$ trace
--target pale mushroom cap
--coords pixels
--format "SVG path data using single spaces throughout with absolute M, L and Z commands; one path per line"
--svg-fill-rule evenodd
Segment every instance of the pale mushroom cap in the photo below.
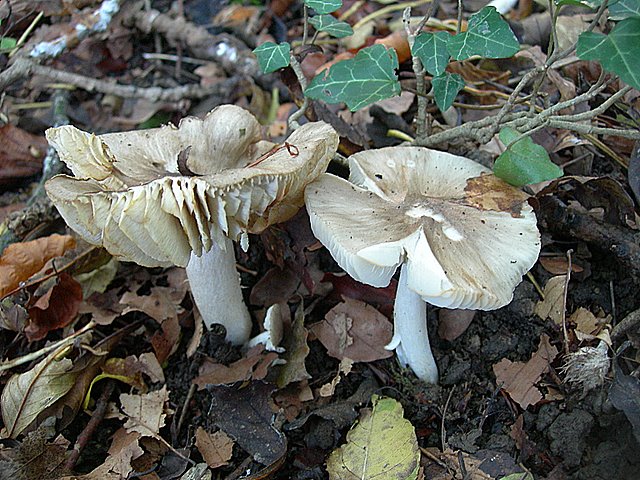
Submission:
M 511 301 L 514 288 L 536 261 L 540 250 L 540 236 L 536 226 L 536 219 L 524 193 L 495 177 L 489 170 L 470 159 L 428 149 L 408 147 L 391 147 L 361 152 L 350 157 L 350 181 L 325 173 L 307 187 L 305 199 L 314 234 L 327 247 L 338 264 L 356 280 L 378 287 L 387 286 L 398 266 L 406 260 L 408 269 L 408 286 L 428 302 L 441 307 L 490 310 L 503 306 Z
M 304 186 L 324 171 L 337 147 L 338 136 L 331 126 L 322 122 L 307 124 L 295 131 L 286 141 L 296 148 L 280 148 L 263 157 L 275 144 L 260 140 L 260 125 L 249 112 L 233 105 L 215 108 L 204 120 L 185 118 L 178 127 L 168 126 L 148 130 L 95 135 L 67 126 L 48 130 L 46 136 L 75 176 L 58 175 L 46 183 L 47 193 L 68 224 L 90 243 L 103 246 L 116 257 L 146 266 L 186 265 L 192 251 L 197 255 L 209 250 L 214 242 L 221 245 L 225 235 L 235 241 L 244 233 L 258 233 L 269 225 L 289 219 L 303 203 Z M 263 160 L 252 166 L 259 157 Z

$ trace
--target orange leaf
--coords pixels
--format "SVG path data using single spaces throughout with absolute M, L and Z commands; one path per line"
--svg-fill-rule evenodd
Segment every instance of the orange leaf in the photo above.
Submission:
M 75 247 L 75 241 L 72 236 L 55 234 L 50 236 L 31 241 L 13 244 L 7 247 L 0 258 L 0 298 L 15 290 L 20 284 L 42 269 L 46 262 L 55 257 L 61 256 L 68 250 Z
M 410 48 L 405 33 L 399 30 L 383 38 L 376 39 L 374 43 L 377 44 L 381 44 L 389 48 L 395 48 L 398 58 L 398 62 L 401 64 L 407 60 L 411 58 Z

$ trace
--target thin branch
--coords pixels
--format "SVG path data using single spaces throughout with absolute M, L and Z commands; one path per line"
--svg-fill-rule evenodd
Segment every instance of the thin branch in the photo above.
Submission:
M 141 87 L 130 85 L 123 85 L 109 81 L 97 79 L 40 65 L 27 59 L 19 58 L 11 67 L 0 74 L 0 91 L 16 81 L 36 75 L 43 76 L 54 82 L 69 84 L 90 92 L 96 91 L 105 94 L 109 94 L 125 98 L 140 98 L 154 102 L 164 101 L 169 102 L 174 102 L 189 98 L 202 98 L 214 96 L 224 97 L 237 88 L 238 79 L 232 78 L 214 85 L 204 86 L 194 84 L 171 88 L 151 87 Z
M 290 65 L 296 76 L 303 93 L 307 87 L 307 81 L 300 64 L 294 55 L 290 53 Z M 304 94 L 304 100 L 299 109 L 290 116 L 287 123 L 289 128 L 290 129 L 294 130 L 300 126 L 297 120 L 305 114 L 308 107 L 309 101 L 308 97 Z

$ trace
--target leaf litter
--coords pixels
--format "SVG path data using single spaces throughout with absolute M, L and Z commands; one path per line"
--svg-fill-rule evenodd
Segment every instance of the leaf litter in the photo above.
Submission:
M 280 478 L 298 478 L 303 470 L 326 476 L 327 464 L 372 415 L 372 394 L 392 395 L 405 409 L 389 425 L 413 426 L 425 478 L 533 478 L 517 464 L 521 462 L 539 478 L 551 478 L 571 467 L 586 477 L 606 465 L 608 475 L 623 479 L 638 469 L 632 454 L 638 425 L 633 382 L 638 345 L 635 326 L 620 321 L 637 309 L 637 161 L 633 141 L 606 135 L 595 137 L 544 127 L 530 135 L 568 175 L 530 189 L 543 234 L 543 256 L 531 274 L 544 288 L 544 301 L 527 280 L 516 290 L 513 303 L 497 312 L 429 311 L 432 347 L 442 369 L 440 387 L 421 386 L 384 351 L 390 332 L 395 280 L 383 290 L 365 286 L 342 274 L 311 235 L 305 214 L 254 239 L 238 259 L 251 310 L 280 302 L 293 312 L 293 321 L 285 326 L 285 353 L 236 350 L 220 341 L 219 334 L 201 329 L 181 269 L 144 269 L 87 254 L 68 236 L 47 235 L 63 223 L 42 222 L 43 230 L 19 215 L 29 194 L 0 193 L 0 212 L 8 212 L 3 226 L 24 222 L 24 232 L 0 256 L 0 349 L 2 360 L 3 439 L 0 449 L 0 472 L 28 478 L 65 478 L 65 456 L 85 433 L 99 446 L 96 454 L 82 454 L 71 478 L 124 478 L 156 468 L 149 476 L 175 475 L 233 476 L 244 467 Z M 287 0 L 270 2 L 275 19 L 258 8 L 197 14 L 201 2 L 184 1 L 172 19 L 156 1 L 148 14 L 126 5 L 104 35 L 79 36 L 78 24 L 93 30 L 96 9 L 112 2 L 74 2 L 39 2 L 46 19 L 37 21 L 25 50 L 45 40 L 68 39 L 67 52 L 50 64 L 56 69 L 84 73 L 101 92 L 100 79 L 117 86 L 137 85 L 139 94 L 69 92 L 73 122 L 97 132 L 152 126 L 211 109 L 211 105 L 182 97 L 168 101 L 148 98 L 144 87 L 221 86 L 241 69 L 256 63 L 243 43 L 293 42 L 302 36 L 298 4 Z M 347 100 L 348 105 L 312 102 L 307 115 L 318 115 L 341 132 L 343 156 L 367 148 L 401 142 L 386 134 L 391 128 L 414 136 L 416 95 L 410 90 L 352 113 L 346 110 L 380 98 L 348 79 L 349 63 L 332 67 L 340 58 L 358 62 L 371 51 L 368 62 L 399 67 L 378 77 L 382 90 L 414 89 L 409 48 L 399 11 L 371 1 L 356 9 L 346 0 L 336 16 L 354 29 L 354 35 L 298 57 L 307 76 L 336 80 L 336 91 L 309 90 L 329 102 Z M 42 126 L 52 125 L 49 113 L 36 102 L 52 99 L 49 80 L 34 74 L 29 82 L 12 84 L 3 98 L 0 159 L 0 184 L 11 189 L 27 185 L 26 176 L 38 175 L 46 150 Z M 516 58 L 450 61 L 445 72 L 459 75 L 466 82 L 447 114 L 430 111 L 433 132 L 493 115 L 513 90 L 513 80 L 531 67 L 545 65 L 547 33 L 531 47 L 522 47 Z M 273 136 L 285 134 L 287 117 L 302 101 L 301 90 L 284 69 L 246 90 L 212 101 L 243 104 L 261 119 Z M 598 81 L 600 64 L 582 61 L 552 69 L 536 86 L 549 104 L 570 99 Z M 599 388 L 585 389 L 564 368 L 568 354 L 580 354 L 579 370 L 603 352 L 614 370 L 601 368 Z M 597 126 L 635 125 L 638 94 L 634 89 L 597 117 Z M 0 6 L 3 37 L 18 38 L 34 16 L 29 2 L 12 2 L 13 13 L 26 21 L 17 22 Z M 447 42 L 455 30 L 455 2 L 446 1 L 424 30 Z M 105 423 L 94 433 L 84 431 L 107 382 L 116 384 Z M 558 42 L 572 44 L 590 19 L 582 15 L 559 15 Z M 527 39 L 543 27 L 548 14 L 537 7 L 535 13 L 510 13 L 510 24 L 521 26 Z M 499 153 L 473 141 L 466 146 L 453 141 L 439 147 L 454 153 L 472 153 L 489 165 Z M 583 114 L 598 107 L 624 85 L 615 81 L 596 99 L 562 109 L 563 114 Z M 481 35 L 484 26 L 473 19 L 450 44 L 459 56 L 458 40 Z M 214 17 L 227 31 L 219 37 L 197 28 Z M 601 56 L 621 40 L 620 30 L 589 55 Z M 273 85 L 292 85 L 291 98 L 272 97 Z M 507 31 L 484 38 L 485 47 L 497 39 L 509 49 Z M 596 409 L 606 397 L 622 415 Z M 560 427 L 581 418 L 598 418 L 572 429 Z M 613 359 L 612 351 L 625 341 L 631 349 Z M 158 53 L 150 32 L 167 39 Z M 566 280 L 568 251 L 572 249 L 571 278 Z M 602 61 L 607 69 L 617 68 L 615 56 Z M 585 45 L 605 33 L 597 26 Z M 427 4 L 414 7 L 413 15 L 422 15 Z M 210 67 L 206 69 L 188 63 L 194 59 Z M 192 469 L 181 455 L 189 456 L 196 464 Z M 100 344 L 116 331 L 120 338 Z M 364 465 L 357 453 L 348 460 Z M 78 335 L 89 324 L 93 333 Z M 474 14 L 466 4 L 465 20 Z M 471 431 L 472 442 L 460 440 Z M 632 82 L 636 71 L 624 72 Z

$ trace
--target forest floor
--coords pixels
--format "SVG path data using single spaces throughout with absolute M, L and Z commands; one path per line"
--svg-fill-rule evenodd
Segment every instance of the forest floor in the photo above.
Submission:
M 399 429 L 409 421 L 419 453 L 418 479 L 637 479 L 640 475 L 640 368 L 640 235 L 639 230 L 640 158 L 632 139 L 608 135 L 585 135 L 557 128 L 540 128 L 530 135 L 565 172 L 562 178 L 527 187 L 543 241 L 540 259 L 516 288 L 512 303 L 493 312 L 427 308 L 429 335 L 440 376 L 438 385 L 423 384 L 384 347 L 391 338 L 395 280 L 386 288 L 372 288 L 350 279 L 314 237 L 304 208 L 287 221 L 250 237 L 246 252 L 236 245 L 236 258 L 247 303 L 256 321 L 253 334 L 260 333 L 266 307 L 280 303 L 285 321 L 284 352 L 267 351 L 262 344 L 246 351 L 224 342 L 224 329 L 205 330 L 192 302 L 184 268 L 147 268 L 113 259 L 106 251 L 86 243 L 68 228 L 42 190 L 41 180 L 60 168 L 43 134 L 48 127 L 69 123 L 94 134 L 156 127 L 189 116 L 202 116 L 223 103 L 247 108 L 263 124 L 264 136 L 282 143 L 290 114 L 303 102 L 290 69 L 262 76 L 250 50 L 267 41 L 299 40 L 303 34 L 302 1 L 222 2 L 200 0 L 120 2 L 102 31 L 81 35 L 80 30 L 96 26 L 95 11 L 109 3 L 96 0 L 0 1 L 0 27 L 4 39 L 26 37 L 15 56 L 0 48 L 0 249 L 0 379 L 2 420 L 0 479 L 117 479 L 280 478 L 284 479 L 375 478 L 373 469 L 361 475 L 335 467 L 335 457 L 354 441 L 356 428 L 374 419 L 381 398 L 395 399 L 402 407 L 398 418 L 384 420 L 384 428 Z M 398 51 L 403 94 L 351 112 L 343 106 L 312 102 L 307 115 L 331 124 L 341 136 L 340 155 L 401 143 L 415 134 L 416 84 L 401 21 L 403 7 L 414 7 L 413 16 L 423 15 L 429 2 L 344 2 L 341 11 L 356 33 L 343 42 L 326 42 L 301 61 L 308 78 L 324 64 L 378 40 Z M 495 115 L 524 74 L 546 53 L 549 37 L 541 32 L 549 16 L 537 3 L 523 1 L 506 16 L 524 47 L 513 59 L 453 61 L 448 69 L 462 75 L 468 87 L 459 94 L 446 119 L 431 101 L 427 112 L 436 131 Z M 550 103 L 575 97 L 597 82 L 602 70 L 597 62 L 574 59 L 543 78 L 538 88 Z M 591 121 L 600 125 L 638 129 L 640 92 L 632 90 Z M 504 145 L 461 137 L 437 147 L 490 166 Z M 588 101 L 573 108 L 576 114 L 594 109 L 623 86 L 617 79 Z M 457 2 L 446 0 L 433 15 L 442 26 L 457 24 Z M 372 434 L 367 449 L 391 452 L 405 447 Z M 576 35 L 578 13 L 560 17 L 558 35 Z M 61 51 L 35 56 L 34 49 L 56 39 Z M 487 2 L 464 1 L 463 21 Z M 383 466 L 379 478 L 410 478 Z M 332 162 L 328 171 L 348 177 L 344 163 Z

